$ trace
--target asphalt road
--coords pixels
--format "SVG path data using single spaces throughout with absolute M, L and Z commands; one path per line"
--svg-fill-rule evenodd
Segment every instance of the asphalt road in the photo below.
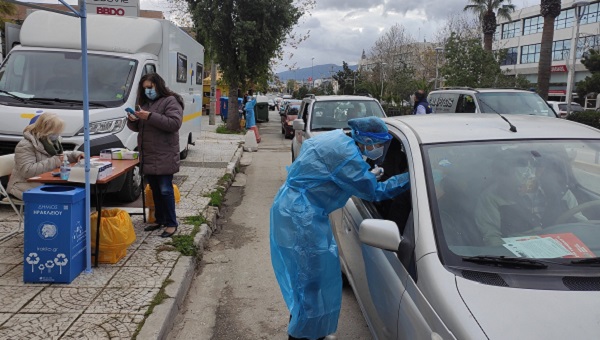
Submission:
M 275 194 L 284 181 L 287 174 L 285 168 L 290 162 L 290 141 L 282 137 L 278 113 L 270 111 L 270 122 L 259 124 L 262 141 L 257 152 L 243 154 L 242 163 L 251 163 L 241 168 L 242 173 L 237 175 L 236 182 L 229 190 L 219 219 L 220 231 L 211 237 L 195 278 L 182 309 L 168 338 L 173 339 L 206 339 L 221 340 L 244 339 L 287 339 L 287 327 L 289 315 L 282 298 L 271 267 L 269 245 L 269 211 Z M 341 314 L 337 334 L 337 339 L 371 339 L 370 333 L 350 288 L 344 288 Z

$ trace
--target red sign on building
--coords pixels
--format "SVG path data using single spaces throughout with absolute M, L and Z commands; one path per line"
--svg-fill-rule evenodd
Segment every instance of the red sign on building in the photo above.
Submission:
M 568 72 L 567 67 L 566 65 L 555 65 L 551 67 L 551 72 L 553 73 L 564 72 Z

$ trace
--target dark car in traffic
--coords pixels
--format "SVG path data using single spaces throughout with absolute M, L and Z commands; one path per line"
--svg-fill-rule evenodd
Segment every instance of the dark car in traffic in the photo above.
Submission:
M 281 123 L 282 127 L 281 131 L 284 135 L 286 139 L 291 139 L 294 135 L 293 122 L 298 116 L 299 111 L 301 103 L 301 100 L 296 102 L 288 103 L 283 113 L 280 113 L 281 119 Z

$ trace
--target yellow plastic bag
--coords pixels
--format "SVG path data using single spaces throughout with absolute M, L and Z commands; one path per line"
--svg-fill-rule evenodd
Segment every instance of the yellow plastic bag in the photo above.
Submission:
M 121 209 L 103 209 L 100 224 L 100 252 L 99 263 L 115 263 L 126 255 L 127 248 L 136 240 L 136 236 L 130 216 L 127 212 Z M 96 240 L 96 230 L 98 213 L 94 212 L 91 216 L 91 236 L 92 250 L 95 250 Z
M 243 117 L 241 118 L 240 119 L 240 126 L 243 130 L 244 127 L 245 129 L 246 121 Z
M 155 207 L 153 199 L 152 192 L 149 186 L 150 185 L 146 185 L 145 190 L 145 203 L 149 210 L 148 214 L 147 219 L 149 223 L 153 223 L 156 221 L 155 216 Z M 175 198 L 175 202 L 176 204 L 180 202 L 180 193 L 178 188 L 177 185 L 173 184 L 174 194 Z

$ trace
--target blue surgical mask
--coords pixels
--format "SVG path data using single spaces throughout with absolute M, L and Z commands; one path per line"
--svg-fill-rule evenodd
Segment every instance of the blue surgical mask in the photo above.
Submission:
M 157 94 L 155 89 L 153 88 L 149 88 L 151 89 L 145 89 L 145 94 L 149 100 L 155 100 L 157 98 Z
M 384 148 L 384 147 L 380 146 L 382 147 L 377 147 L 372 150 L 368 150 L 365 148 L 363 152 L 364 155 L 368 158 L 372 160 L 376 160 L 383 156 Z

